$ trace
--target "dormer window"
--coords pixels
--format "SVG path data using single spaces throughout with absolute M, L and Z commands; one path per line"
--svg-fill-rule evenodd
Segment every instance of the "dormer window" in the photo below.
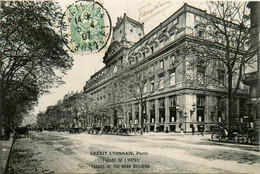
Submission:
M 201 31 L 200 29 L 198 33 L 199 37 L 203 37 L 204 33 L 202 30 Z
M 133 29 L 130 29 L 131 34 L 133 31 Z
M 141 33 L 139 33 L 139 37 L 141 37 Z
M 151 46 L 150 50 L 151 48 L 151 53 L 154 53 L 154 46 Z
M 145 52 L 146 51 L 142 52 L 143 57 L 144 59 L 146 55 Z

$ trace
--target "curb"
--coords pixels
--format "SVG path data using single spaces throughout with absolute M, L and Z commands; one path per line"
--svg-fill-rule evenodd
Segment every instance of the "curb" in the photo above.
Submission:
M 7 161 L 5 168 L 5 169 L 4 173 L 7 174 L 8 172 L 9 164 L 11 156 L 13 146 L 15 139 L 14 137 L 13 139 L 9 153 Z

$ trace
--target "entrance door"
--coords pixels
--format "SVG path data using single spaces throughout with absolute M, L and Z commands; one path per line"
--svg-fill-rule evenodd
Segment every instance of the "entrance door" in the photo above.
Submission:
M 197 110 L 197 121 L 200 122 L 204 122 L 204 110 Z
M 170 125 L 170 132 L 175 132 L 176 130 L 176 126 L 174 125 Z
M 160 125 L 159 127 L 159 131 L 162 132 L 164 131 L 164 125 Z

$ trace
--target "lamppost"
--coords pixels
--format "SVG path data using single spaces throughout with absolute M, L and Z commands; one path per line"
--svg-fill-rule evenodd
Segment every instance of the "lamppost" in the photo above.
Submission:
M 176 107 L 177 112 L 178 112 L 180 117 L 182 117 L 183 112 L 181 107 L 177 104 Z M 182 125 L 183 124 L 180 124 L 180 129 Z
M 176 107 L 176 109 L 180 116 L 182 116 L 182 112 L 183 112 L 181 107 L 177 104 Z
M 186 132 L 186 124 L 187 112 L 185 112 L 184 115 L 185 123 L 184 121 L 185 129 L 185 134 Z
M 192 106 L 192 110 L 190 110 L 190 116 L 192 116 L 196 109 L 196 104 L 193 104 Z

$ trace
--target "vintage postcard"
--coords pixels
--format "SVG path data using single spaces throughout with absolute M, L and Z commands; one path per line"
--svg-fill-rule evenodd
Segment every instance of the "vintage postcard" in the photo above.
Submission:
M 0 173 L 140 173 L 259 173 L 260 169 L 259 135 L 260 95 L 259 81 L 260 77 L 259 34 L 260 1 L 209 1 L 153 0 L 85 0 L 22 1 L 1 1 L 1 36 L 0 115 Z

